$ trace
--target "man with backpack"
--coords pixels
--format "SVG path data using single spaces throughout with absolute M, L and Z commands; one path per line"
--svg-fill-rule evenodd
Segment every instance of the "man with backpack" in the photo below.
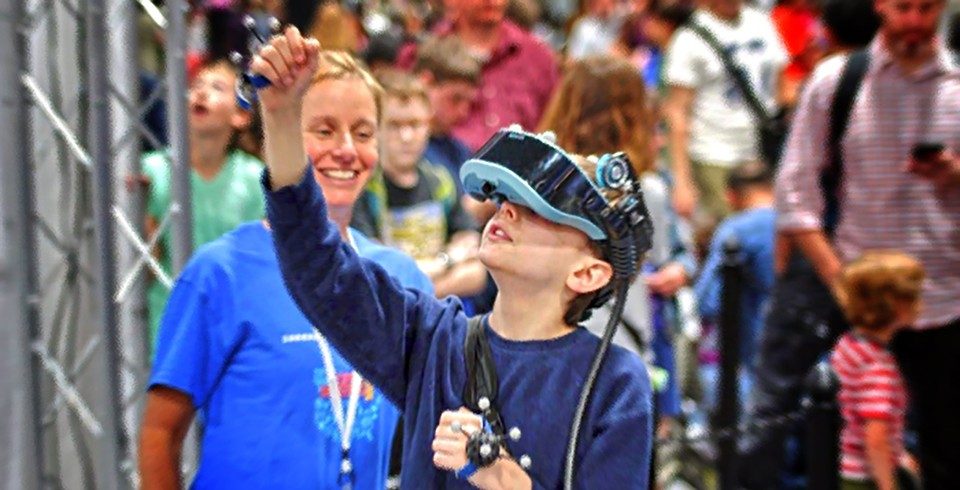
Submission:
M 918 257 L 928 272 L 921 297 L 925 308 L 914 326 L 900 333 L 891 345 L 907 383 L 919 433 L 921 467 L 925 488 L 957 488 L 960 453 L 954 446 L 960 438 L 960 424 L 952 413 L 960 403 L 960 388 L 951 380 L 960 375 L 960 231 L 960 119 L 960 67 L 935 35 L 945 0 L 876 0 L 875 7 L 882 20 L 879 34 L 866 50 L 828 60 L 818 67 L 800 99 L 776 184 L 778 232 L 790 242 L 790 255 L 777 258 L 781 268 L 762 340 L 751 416 L 762 419 L 796 409 L 803 377 L 846 327 L 832 294 L 840 269 L 869 249 L 897 249 Z M 783 461 L 783 429 L 770 429 L 746 439 L 742 483 L 747 488 L 776 488 Z
M 781 74 L 790 58 L 768 14 L 744 4 L 744 0 L 708 0 L 675 35 L 668 48 L 663 69 L 665 82 L 669 88 L 665 110 L 670 129 L 671 158 L 674 181 L 673 195 L 675 208 L 681 216 L 690 217 L 698 210 L 704 220 L 717 222 L 730 213 L 725 197 L 726 175 L 737 165 L 762 158 L 767 159 L 762 129 L 777 111 Z

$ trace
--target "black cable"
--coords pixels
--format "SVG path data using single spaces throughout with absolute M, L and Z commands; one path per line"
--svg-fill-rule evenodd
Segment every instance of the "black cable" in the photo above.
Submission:
M 615 286 L 615 304 L 592 362 L 590 370 L 582 388 L 580 397 L 572 423 L 565 463 L 564 478 L 564 490 L 572 490 L 574 477 L 574 465 L 579 436 L 583 419 L 591 396 L 593 387 L 597 378 L 618 325 L 624 308 L 630 280 L 618 280 Z

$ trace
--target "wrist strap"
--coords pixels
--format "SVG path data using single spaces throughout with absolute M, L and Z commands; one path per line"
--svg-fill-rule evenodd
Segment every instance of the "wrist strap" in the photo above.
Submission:
M 462 467 L 454 472 L 457 479 L 462 480 L 467 480 L 477 472 L 479 468 L 470 461 L 468 460 L 467 464 Z

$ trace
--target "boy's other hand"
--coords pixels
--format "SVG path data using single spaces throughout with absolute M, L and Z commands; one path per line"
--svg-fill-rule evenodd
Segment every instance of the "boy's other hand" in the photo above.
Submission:
M 434 452 L 434 463 L 438 468 L 453 471 L 458 470 L 466 465 L 468 461 L 466 449 L 469 434 L 481 429 L 482 423 L 480 416 L 462 406 L 458 411 L 444 411 L 441 415 L 440 421 L 436 429 L 432 448 Z M 459 424 L 461 430 L 454 430 L 453 423 Z
M 252 72 L 263 76 L 270 81 L 271 85 L 259 91 L 260 106 L 265 114 L 291 110 L 299 114 L 301 101 L 312 80 L 320 62 L 321 45 L 316 39 L 303 37 L 295 26 L 288 26 L 283 33 L 273 36 L 267 44 L 254 56 L 250 66 Z
M 458 411 L 447 411 L 443 412 L 436 430 L 432 448 L 434 452 L 434 463 L 437 468 L 455 472 L 468 464 L 467 450 L 468 435 L 482 429 L 482 418 L 465 407 L 461 407 Z M 475 487 L 486 490 L 515 489 L 532 489 L 532 481 L 525 471 L 513 460 L 501 457 L 491 466 L 477 470 L 468 480 Z M 454 430 L 453 423 L 459 424 L 459 430 Z

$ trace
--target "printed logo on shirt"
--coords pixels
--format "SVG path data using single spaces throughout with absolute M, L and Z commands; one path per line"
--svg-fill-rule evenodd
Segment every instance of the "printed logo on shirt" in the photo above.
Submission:
M 359 440 L 372 441 L 374 436 L 374 430 L 378 419 L 383 398 L 376 393 L 373 385 L 366 380 L 362 380 L 355 421 L 352 431 L 351 440 Z M 339 440 L 340 434 L 333 411 L 330 388 L 324 368 L 320 367 L 314 370 L 314 383 L 317 388 L 317 398 L 315 402 L 315 423 L 321 433 L 335 440 Z M 341 398 L 342 408 L 346 414 L 350 393 L 352 376 L 350 372 L 337 373 L 337 381 Z
M 293 334 L 286 334 L 281 337 L 281 343 L 283 344 L 305 342 L 317 342 L 321 338 L 318 332 L 314 331 L 313 332 L 309 332 Z
M 749 81 L 756 91 L 763 97 L 772 93 L 773 77 L 775 73 L 766 53 L 768 45 L 762 38 L 754 38 L 741 43 L 730 43 L 723 48 L 746 73 Z M 737 83 L 731 77 L 727 77 L 727 83 L 725 93 L 725 98 L 730 105 L 738 105 L 745 102 L 745 97 Z
M 433 201 L 427 201 L 408 207 L 391 209 L 386 217 L 389 221 L 389 233 L 386 238 L 389 245 L 400 249 L 414 258 L 433 257 L 442 251 L 446 238 L 446 220 L 442 203 Z

